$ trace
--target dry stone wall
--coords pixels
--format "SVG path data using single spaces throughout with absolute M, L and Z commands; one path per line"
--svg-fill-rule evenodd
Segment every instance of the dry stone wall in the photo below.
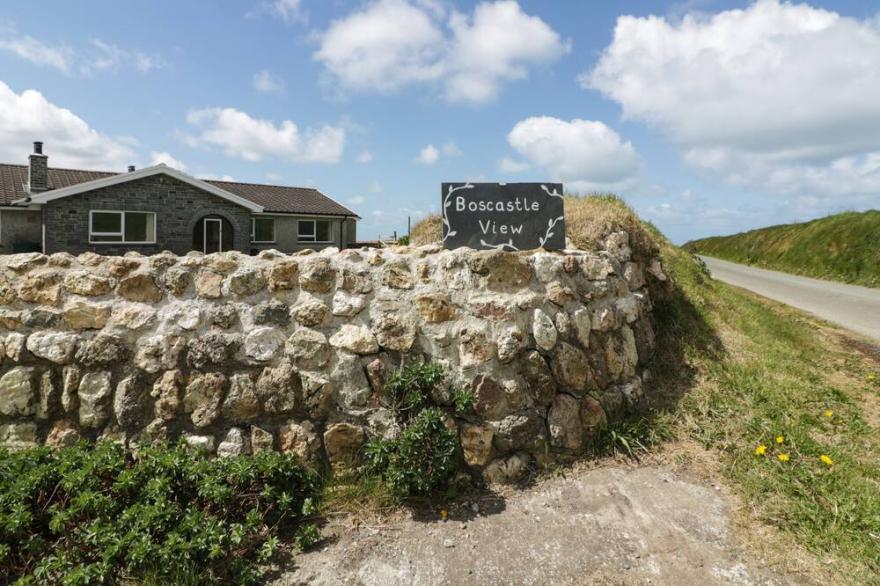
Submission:
M 292 451 L 313 464 L 345 462 L 368 438 L 393 436 L 398 430 L 391 412 L 383 405 L 381 389 L 390 371 L 409 361 L 427 360 L 446 366 L 449 386 L 470 387 L 475 397 L 474 412 L 448 421 L 457 428 L 467 464 L 494 482 L 515 479 L 531 461 L 576 452 L 607 420 L 639 402 L 645 388 L 643 368 L 654 343 L 648 280 L 665 279 L 657 261 L 645 265 L 631 261 L 626 233 L 616 233 L 604 252 L 514 253 L 463 249 L 448 251 L 435 247 L 303 252 L 291 256 L 268 250 L 253 258 L 239 253 L 105 257 L 94 254 L 11 255 L 0 258 L 0 442 L 14 449 L 41 443 L 62 447 L 83 438 L 104 438 L 135 445 L 181 437 L 196 449 L 227 455 L 270 449 Z M 448 388 L 435 399 L 449 402 Z

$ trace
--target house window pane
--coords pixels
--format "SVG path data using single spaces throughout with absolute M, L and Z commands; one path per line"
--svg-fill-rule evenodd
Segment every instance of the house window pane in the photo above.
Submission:
M 254 242 L 273 242 L 275 239 L 275 221 L 271 218 L 253 218 L 253 231 L 252 238 Z
M 328 242 L 331 240 L 330 233 L 330 221 L 315 221 L 316 229 L 316 240 L 319 242 Z
M 92 222 L 91 231 L 101 233 L 121 233 L 122 214 L 114 212 L 94 212 L 92 215 Z
M 300 220 L 298 223 L 298 239 L 301 241 L 315 241 L 315 222 L 311 220 Z
M 145 213 L 127 212 L 125 215 L 125 241 L 130 242 L 150 242 L 154 240 L 155 232 L 155 216 L 151 213 Z

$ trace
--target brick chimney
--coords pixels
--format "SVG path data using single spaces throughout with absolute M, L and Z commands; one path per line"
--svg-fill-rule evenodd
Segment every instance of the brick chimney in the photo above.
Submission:
M 43 143 L 38 141 L 33 143 L 34 152 L 29 157 L 28 187 L 30 193 L 38 193 L 48 190 L 48 157 L 42 153 Z

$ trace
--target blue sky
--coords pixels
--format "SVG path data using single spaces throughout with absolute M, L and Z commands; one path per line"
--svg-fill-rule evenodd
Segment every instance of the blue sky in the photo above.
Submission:
M 0 161 L 25 163 L 32 140 L 44 140 L 51 165 L 119 170 L 164 161 L 197 176 L 317 187 L 362 215 L 361 238 L 405 231 L 406 219 L 437 209 L 442 181 L 563 181 L 571 191 L 616 191 L 676 241 L 822 215 L 838 210 L 877 207 L 880 184 L 880 6 L 869 2 L 651 2 L 377 0 L 362 2 L 304 0 L 147 2 L 6 1 L 0 11 Z

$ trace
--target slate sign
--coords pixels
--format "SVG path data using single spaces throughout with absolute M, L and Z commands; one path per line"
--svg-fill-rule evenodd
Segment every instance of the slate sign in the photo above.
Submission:
M 565 249 L 565 233 L 563 203 L 563 185 L 558 183 L 442 183 L 442 196 L 443 243 L 445 248 L 469 247 L 477 249 L 497 249 L 511 251 L 526 250 L 538 248 L 555 249 Z

